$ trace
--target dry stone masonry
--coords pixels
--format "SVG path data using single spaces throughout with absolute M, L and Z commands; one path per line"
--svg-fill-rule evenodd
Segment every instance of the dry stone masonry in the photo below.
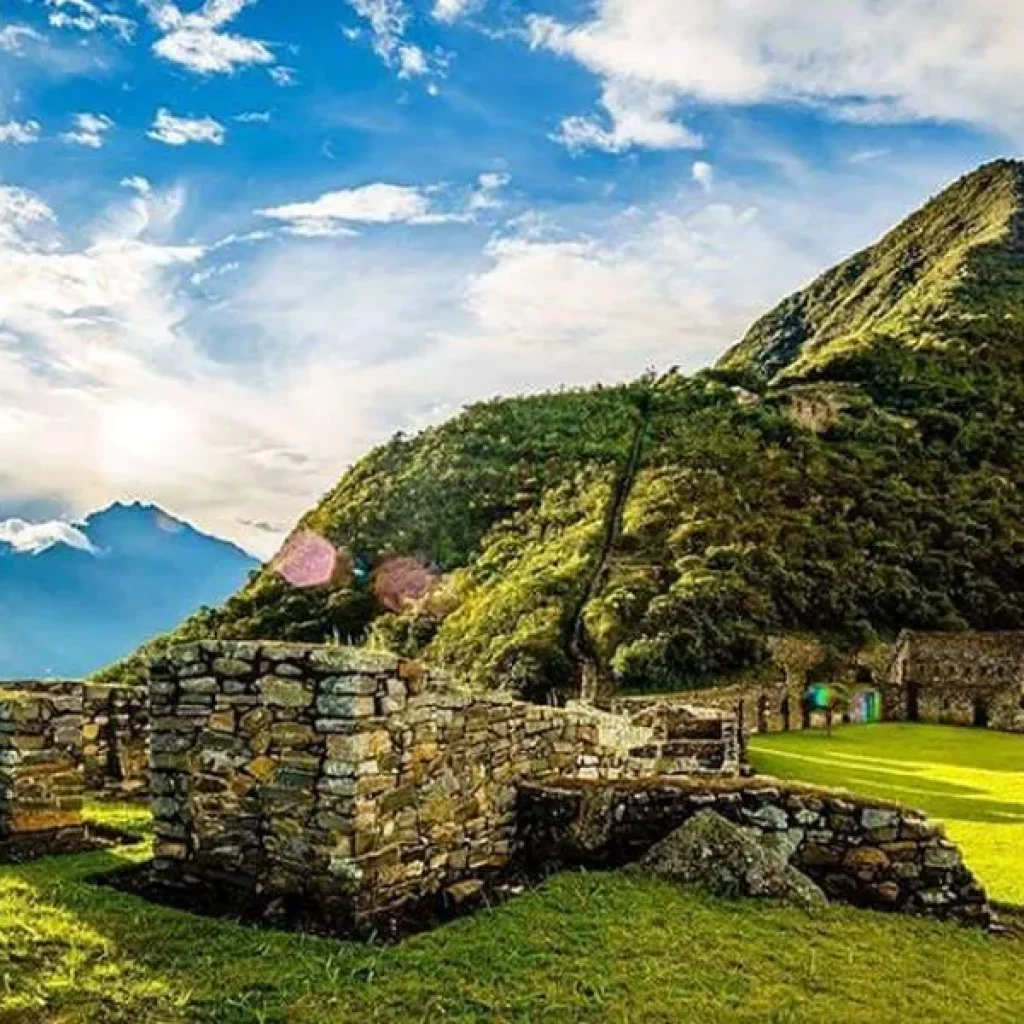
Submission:
M 893 719 L 994 728 L 1006 731 L 1024 732 L 1024 632 L 939 634 L 905 632 L 900 638 L 890 664 L 886 690 L 886 717 Z
M 670 780 L 594 783 L 562 780 L 528 784 L 521 788 L 519 831 L 524 861 L 538 871 L 574 866 L 605 869 L 635 862 L 701 811 L 712 810 L 724 818 L 751 830 L 789 864 L 818 884 L 831 899 L 871 908 L 931 915 L 986 926 L 990 916 L 985 891 L 966 867 L 956 846 L 944 838 L 941 828 L 914 812 L 892 805 L 790 785 L 761 781 L 702 783 Z
M 85 838 L 82 811 L 84 784 L 82 761 L 82 718 L 83 696 L 81 683 L 53 683 L 36 688 L 0 689 L 0 860 L 18 860 L 49 853 L 65 852 L 80 848 Z
M 678 773 L 735 774 L 739 766 L 735 724 L 728 715 L 695 715 L 690 737 L 682 714 L 661 731 L 592 710 L 551 708 L 515 701 L 505 695 L 462 692 L 445 677 L 386 654 L 346 648 L 254 643 L 204 643 L 183 646 L 151 663 L 151 784 L 158 840 L 152 874 L 159 885 L 182 890 L 232 886 L 239 902 L 288 916 L 294 907 L 313 908 L 331 925 L 365 928 L 434 906 L 464 903 L 508 869 L 515 853 L 517 787 L 522 781 L 564 776 L 595 780 Z
M 144 794 L 148 786 L 149 730 L 148 695 L 146 687 L 114 686 L 86 682 L 83 688 L 83 717 L 82 728 L 84 769 L 87 789 L 115 797 L 129 798 Z

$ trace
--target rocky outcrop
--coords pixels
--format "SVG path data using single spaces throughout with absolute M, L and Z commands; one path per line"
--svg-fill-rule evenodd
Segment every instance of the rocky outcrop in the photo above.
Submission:
M 676 882 L 701 886 L 715 895 L 730 898 L 743 897 L 770 898 L 809 910 L 819 909 L 827 904 L 825 894 L 807 877 L 788 864 L 786 858 L 768 848 L 756 838 L 756 832 L 742 828 L 710 810 L 703 810 L 650 849 L 638 863 L 640 869 Z

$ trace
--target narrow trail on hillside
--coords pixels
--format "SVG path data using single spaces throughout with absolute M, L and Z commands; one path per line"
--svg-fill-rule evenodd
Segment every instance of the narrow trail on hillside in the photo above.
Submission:
M 584 617 L 586 607 L 599 591 L 606 578 L 611 557 L 621 533 L 624 510 L 636 479 L 653 410 L 653 396 L 649 392 L 637 406 L 639 417 L 627 461 L 616 483 L 606 516 L 603 540 L 595 568 L 570 621 L 568 651 L 573 667 L 573 679 L 575 695 L 586 701 L 592 701 L 596 695 L 598 668 L 593 646 L 587 633 Z

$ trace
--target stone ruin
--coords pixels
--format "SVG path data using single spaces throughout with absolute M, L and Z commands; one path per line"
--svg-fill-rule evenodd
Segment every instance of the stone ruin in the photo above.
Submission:
M 728 715 L 676 715 L 663 732 L 589 709 L 562 709 L 524 703 L 499 693 L 480 694 L 459 690 L 444 676 L 389 655 L 348 648 L 254 643 L 201 643 L 179 648 L 151 665 L 152 726 L 151 785 L 157 838 L 152 877 L 165 890 L 231 888 L 238 907 L 258 905 L 266 913 L 313 913 L 336 927 L 363 929 L 468 902 L 511 868 L 516 849 L 519 784 L 551 776 L 594 780 L 661 776 L 735 774 L 740 766 L 735 722 Z
M 148 696 L 144 688 L 107 686 L 77 681 L 39 680 L 0 683 L 0 860 L 20 860 L 44 854 L 67 852 L 93 845 L 82 819 L 82 802 L 87 791 L 95 797 L 130 798 L 144 794 L 148 785 L 149 735 Z
M 5 860 L 18 860 L 54 852 L 68 852 L 81 848 L 86 838 L 82 813 L 84 786 L 82 767 L 82 686 L 78 683 L 57 683 L 40 688 L 0 691 L 0 856 Z
M 996 632 L 926 633 L 903 631 L 895 641 L 844 653 L 818 682 L 825 687 L 838 686 L 846 699 L 834 722 L 914 721 L 1024 733 L 1024 632 Z M 728 685 L 690 691 L 681 694 L 619 695 L 605 698 L 601 705 L 614 713 L 633 717 L 682 702 L 734 713 L 742 735 L 823 728 L 827 723 L 826 714 L 806 700 L 816 671 L 829 653 L 823 642 L 791 637 L 775 637 L 770 640 L 771 662 L 763 675 Z
M 639 861 L 705 809 L 746 830 L 828 894 L 844 902 L 985 924 L 989 918 L 985 894 L 941 831 L 914 812 L 877 801 L 742 776 L 741 729 L 732 710 L 698 707 L 679 700 L 640 702 L 607 712 L 581 703 L 562 708 L 523 703 L 501 692 L 472 692 L 418 663 L 363 649 L 296 644 L 207 642 L 182 645 L 152 661 L 148 694 L 67 682 L 26 684 L 0 691 L 0 860 L 81 849 L 83 792 L 140 793 L 148 781 L 156 835 L 154 857 L 133 887 L 191 908 L 221 909 L 240 917 L 343 933 L 399 933 L 481 901 L 503 886 L 567 866 L 612 867 Z
M 571 867 L 602 869 L 635 863 L 657 844 L 698 814 L 709 810 L 755 834 L 766 845 L 819 886 L 829 898 L 859 906 L 944 917 L 986 926 L 991 918 L 985 891 L 966 866 L 956 845 L 946 840 L 940 827 L 911 810 L 883 802 L 774 780 L 720 781 L 699 786 L 690 780 L 658 780 L 639 785 L 628 781 L 593 784 L 569 780 L 545 781 L 524 785 L 519 812 L 521 855 L 526 865 L 547 870 Z
M 770 834 L 792 864 L 845 902 L 986 923 L 986 895 L 941 832 L 918 815 L 883 803 L 741 779 L 736 720 L 729 713 L 673 707 L 646 712 L 633 720 L 586 707 L 553 708 L 519 702 L 503 694 L 465 692 L 441 675 L 388 655 L 347 648 L 253 643 L 200 643 L 179 648 L 152 664 L 152 786 L 157 844 L 150 879 L 159 890 L 200 903 L 230 894 L 233 910 L 332 930 L 391 933 L 478 900 L 509 876 L 533 877 L 563 865 L 613 866 L 633 861 L 704 807 L 746 827 Z
M 908 631 L 901 634 L 890 660 L 885 687 L 886 717 L 893 720 L 905 720 L 977 727 L 1024 733 L 1024 632 L 982 633 L 917 633 Z

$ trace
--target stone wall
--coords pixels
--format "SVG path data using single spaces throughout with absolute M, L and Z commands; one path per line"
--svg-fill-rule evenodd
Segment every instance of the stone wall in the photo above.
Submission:
M 148 694 L 145 687 L 110 686 L 86 682 L 84 688 L 82 736 L 86 785 L 89 790 L 103 792 L 110 796 L 131 797 L 144 794 L 148 788 L 149 730 Z
M 737 824 L 757 830 L 794 866 L 819 884 L 830 898 L 866 907 L 953 918 L 985 926 L 990 920 L 985 892 L 964 864 L 958 848 L 944 838 L 941 828 L 912 811 L 889 804 L 758 779 L 731 783 L 672 780 L 592 784 L 565 781 L 528 784 L 521 788 L 518 831 L 523 862 L 537 871 L 577 866 L 607 868 L 632 863 L 703 808 L 710 808 Z
M 515 842 L 517 787 L 523 781 L 563 775 L 594 780 L 679 773 L 734 774 L 738 769 L 737 727 L 729 715 L 677 715 L 659 730 L 590 709 L 560 709 L 522 703 L 499 693 L 478 694 L 457 690 L 446 677 L 391 656 L 354 649 L 280 644 L 206 643 L 181 646 L 151 664 L 151 782 L 157 841 L 152 873 L 156 884 L 173 888 L 232 887 L 239 899 L 287 915 L 293 906 L 314 907 L 332 927 L 367 927 L 397 919 L 413 908 L 464 901 L 509 867 Z
M 128 798 L 143 795 L 148 787 L 148 750 L 149 730 L 148 689 L 143 686 L 116 686 L 71 680 L 14 680 L 0 683 L 0 692 L 54 694 L 74 691 L 81 695 L 80 717 L 82 748 L 81 752 L 86 788 L 92 792 L 118 798 Z
M 76 849 L 84 842 L 82 743 L 81 723 L 83 697 L 81 684 L 64 682 L 38 688 L 0 689 L 0 859 L 11 860 Z
M 602 704 L 612 712 L 632 717 L 659 706 L 694 705 L 726 712 L 736 717 L 743 735 L 827 727 L 826 713 L 813 707 L 806 698 L 815 676 L 821 673 L 823 684 L 840 686 L 846 705 L 836 711 L 834 722 L 860 722 L 886 718 L 886 683 L 893 654 L 892 644 L 877 644 L 837 655 L 820 642 L 789 636 L 770 637 L 771 665 L 762 676 L 743 679 L 732 684 L 670 693 L 611 697 Z M 822 672 L 822 666 L 828 664 L 828 672 Z
M 927 634 L 907 632 L 902 634 L 889 666 L 886 685 L 887 717 L 897 720 L 915 720 L 944 724 L 990 727 L 1007 731 L 1024 732 L 1024 632 Z

